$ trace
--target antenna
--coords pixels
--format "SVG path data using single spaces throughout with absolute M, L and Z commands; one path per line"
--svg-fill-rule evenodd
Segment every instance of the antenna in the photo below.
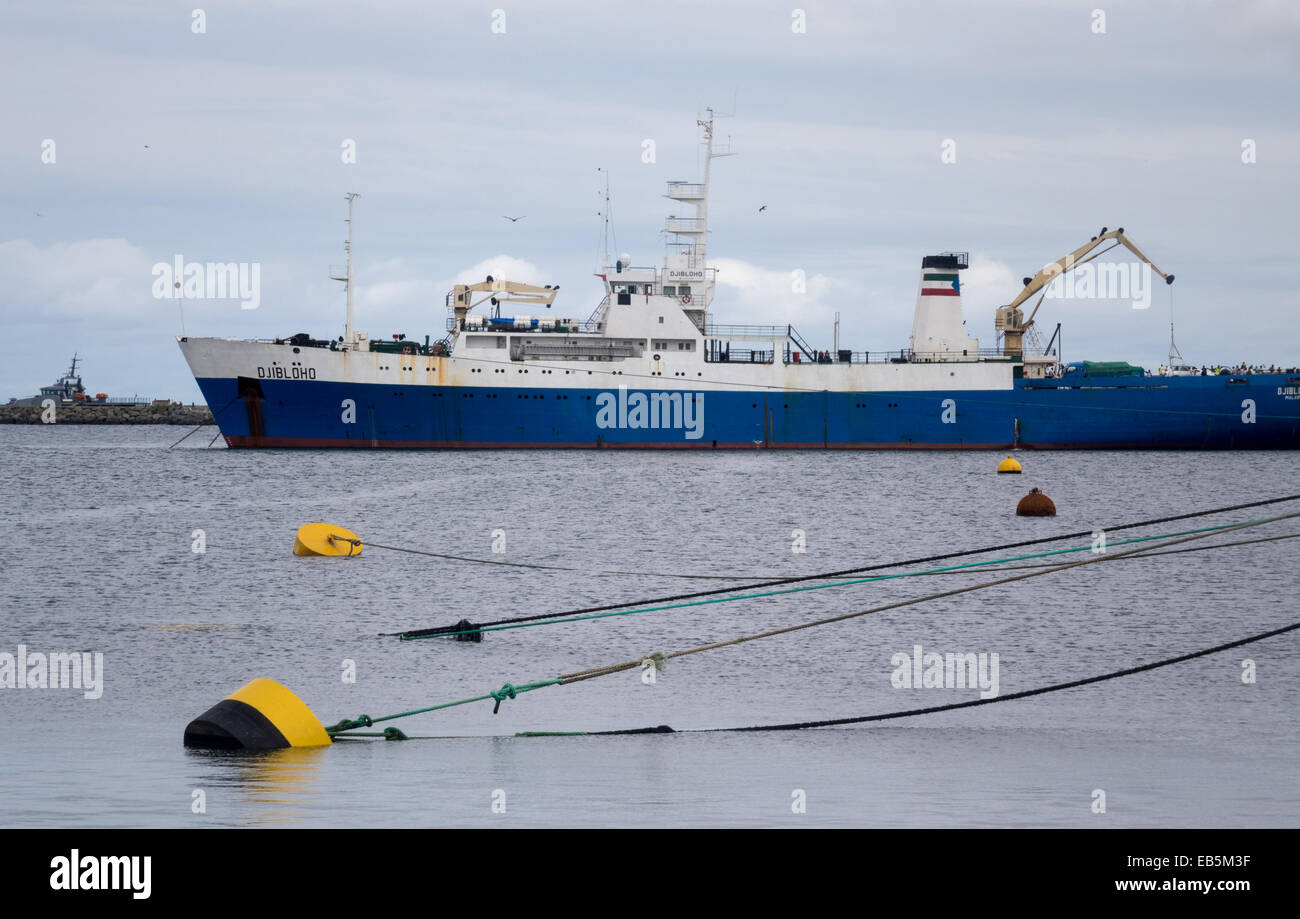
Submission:
M 1170 299 L 1170 348 L 1168 358 L 1171 371 L 1174 364 L 1175 356 L 1180 364 L 1185 363 L 1185 360 L 1176 346 L 1174 338 L 1174 303 L 1172 285 L 1169 289 Z
M 604 231 L 604 257 L 602 265 L 608 264 L 609 258 L 610 209 L 610 200 L 609 173 L 600 166 L 597 171 L 603 173 L 605 178 L 604 205 L 600 215 L 603 219 Z
M 726 146 L 715 145 L 713 124 L 715 117 L 729 117 L 727 116 L 716 116 L 712 107 L 706 107 L 707 119 L 697 119 L 697 125 L 703 129 L 704 137 L 702 143 L 705 151 L 703 186 L 703 198 L 697 205 L 697 217 L 700 226 L 705 227 L 705 233 L 701 236 L 697 245 L 697 253 L 702 264 L 707 268 L 707 204 L 712 158 L 735 155 L 729 137 Z

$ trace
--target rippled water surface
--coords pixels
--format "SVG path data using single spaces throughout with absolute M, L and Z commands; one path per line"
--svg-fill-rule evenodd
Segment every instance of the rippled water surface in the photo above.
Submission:
M 867 725 L 787 732 L 515 737 L 519 731 L 591 731 L 666 725 L 685 730 L 840 718 L 977 699 L 977 690 L 893 688 L 893 654 L 924 650 L 998 654 L 1001 695 L 1146 663 L 1296 622 L 1298 539 L 1103 563 L 673 660 L 651 685 L 636 671 L 530 692 L 500 705 L 481 702 L 397 721 L 411 742 L 358 741 L 258 756 L 185 751 L 184 724 L 253 677 L 272 677 L 290 687 L 327 723 L 365 713 L 376 716 L 482 694 L 496 688 L 836 615 L 1032 570 L 939 574 L 489 634 L 481 644 L 385 639 L 376 633 L 658 597 L 730 583 L 665 577 L 667 573 L 762 576 L 808 574 L 1100 527 L 1300 492 L 1296 453 L 1021 453 L 1026 475 L 998 477 L 991 453 L 317 452 L 205 450 L 209 432 L 167 451 L 182 429 L 0 426 L 1 652 L 90 650 L 104 653 L 104 695 L 92 701 L 73 689 L 0 689 L 0 823 L 9 826 L 443 826 L 447 825 L 1294 826 L 1299 822 L 1300 632 L 1164 669 L 1040 697 Z M 359 559 L 298 559 L 290 551 L 297 526 L 320 519 L 349 527 L 376 544 L 573 569 L 560 571 L 483 565 L 368 548 Z M 1299 503 L 1108 535 L 1112 554 L 1119 539 L 1300 510 Z M 1015 518 L 1015 503 L 1032 485 L 1043 488 L 1060 510 L 1056 519 Z M 1179 548 L 1300 532 L 1300 521 L 1285 521 Z M 193 530 L 205 531 L 206 553 L 192 552 Z M 806 553 L 791 552 L 795 529 L 805 533 Z M 203 790 L 207 813 L 193 814 L 194 790 Z M 1242 682 L 1243 660 L 1254 661 L 1256 682 Z M 1094 791 L 1105 792 L 1106 813 L 1093 813 Z M 355 661 L 356 683 L 343 681 L 344 661 Z M 503 531 L 506 552 L 493 554 L 494 531 Z

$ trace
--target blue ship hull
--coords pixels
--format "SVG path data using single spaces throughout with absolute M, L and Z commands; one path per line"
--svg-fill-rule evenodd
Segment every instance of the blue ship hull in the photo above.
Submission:
M 1121 377 L 1077 380 L 1016 380 L 1013 389 L 904 392 L 806 392 L 711 390 L 696 394 L 695 412 L 645 416 L 635 405 L 656 389 L 628 387 L 619 406 L 611 406 L 611 391 L 597 388 L 554 389 L 411 385 L 360 385 L 308 380 L 261 380 L 241 390 L 232 378 L 199 378 L 199 384 L 227 442 L 231 447 L 380 448 L 655 448 L 673 449 L 774 448 L 799 449 L 1300 449 L 1300 376 L 1258 374 L 1241 377 Z M 339 410 L 346 399 L 356 404 L 352 419 Z

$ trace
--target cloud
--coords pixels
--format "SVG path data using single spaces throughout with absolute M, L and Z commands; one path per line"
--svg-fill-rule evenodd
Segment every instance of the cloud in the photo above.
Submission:
M 539 268 L 530 262 L 502 254 L 481 261 L 457 273 L 454 280 L 446 285 L 448 290 L 452 284 L 473 284 L 484 280 L 489 276 L 499 280 L 503 279 L 527 284 L 540 285 L 551 282 Z
M 356 327 L 373 333 L 387 324 L 413 324 L 424 331 L 442 329 L 446 293 L 456 284 L 475 284 L 488 277 L 538 285 L 549 282 L 544 271 L 531 262 L 500 253 L 457 272 L 451 278 L 432 280 L 428 278 L 425 267 L 400 258 L 365 264 L 357 269 L 358 277 L 377 279 L 372 283 L 356 283 Z
M 716 296 L 725 302 L 715 301 L 715 307 L 720 305 L 728 320 L 752 324 L 783 324 L 790 323 L 821 324 L 832 320 L 837 291 L 843 293 L 844 285 L 823 274 L 807 275 L 801 268 L 770 269 L 737 259 L 722 258 L 711 261 L 718 270 Z
M 1021 280 L 1008 265 L 978 253 L 971 257 L 968 269 L 961 275 L 961 297 L 964 311 L 968 317 L 974 315 L 983 319 L 986 312 L 991 318 L 993 310 L 1010 303 L 1023 287 Z
M 27 240 L 13 240 L 0 243 L 0 275 L 6 279 L 7 297 L 14 310 L 9 320 L 49 318 L 86 320 L 140 318 L 158 314 L 160 308 L 151 295 L 153 257 L 123 238 L 60 242 L 43 249 Z

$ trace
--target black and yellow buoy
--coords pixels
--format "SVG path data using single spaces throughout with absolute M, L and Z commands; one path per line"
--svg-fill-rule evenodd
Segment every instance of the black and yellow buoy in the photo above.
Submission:
M 298 556 L 343 556 L 348 557 L 361 554 L 364 547 L 361 539 L 353 532 L 345 528 L 331 524 L 317 522 L 305 524 L 298 529 L 293 547 L 294 554 Z
M 1035 487 L 1019 502 L 1016 511 L 1017 516 L 1056 516 L 1056 509 L 1052 500 Z
M 184 734 L 184 744 L 188 747 L 231 750 L 267 750 L 294 747 L 313 747 L 331 745 L 332 739 L 314 713 L 290 690 L 278 682 L 258 677 L 230 695 L 188 724 Z
M 1022 470 L 1021 464 L 1011 456 L 1009 454 L 1004 460 L 999 463 L 996 471 L 1000 474 L 1019 474 Z

